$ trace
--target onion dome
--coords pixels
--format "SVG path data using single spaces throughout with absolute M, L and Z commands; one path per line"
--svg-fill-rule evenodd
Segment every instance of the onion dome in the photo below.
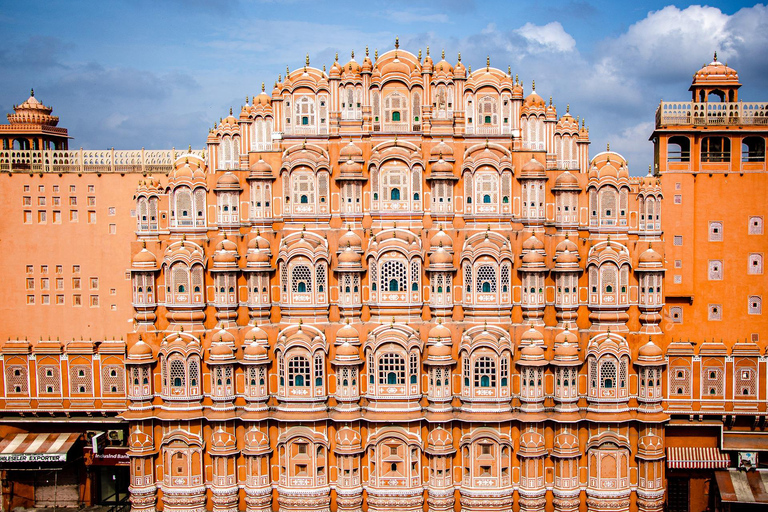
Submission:
M 340 78 L 342 71 L 341 65 L 338 60 L 338 53 L 336 53 L 334 62 L 331 67 L 329 71 L 329 78 L 336 79 Z
M 429 256 L 429 266 L 428 270 L 432 271 L 445 270 L 450 270 L 454 269 L 453 264 L 453 255 L 442 246 L 440 246 L 431 250 Z
M 363 161 L 363 153 L 362 149 L 355 144 L 351 140 L 349 143 L 342 147 L 339 153 L 339 162 L 345 162 L 349 160 L 359 161 Z
M 340 250 L 349 246 L 355 249 L 362 250 L 362 239 L 350 228 L 346 233 L 339 238 L 339 246 Z
M 580 259 L 577 252 L 572 252 L 567 250 L 558 254 L 555 259 L 555 271 L 582 271 L 582 270 L 579 264 Z
M 660 436 L 652 433 L 650 433 L 641 437 L 638 441 L 638 458 L 647 458 L 656 459 L 664 457 L 664 442 Z
M 245 348 L 243 352 L 243 357 L 244 361 L 248 362 L 259 363 L 268 363 L 268 355 L 267 350 L 264 345 L 253 339 Z
M 534 431 L 525 431 L 520 438 L 520 446 L 517 454 L 524 457 L 540 457 L 546 455 L 546 450 L 544 437 L 541 433 Z
M 454 153 L 453 148 L 442 140 L 430 149 L 430 160 L 436 160 L 443 159 L 452 161 Z
M 524 332 L 523 333 L 520 339 L 520 345 L 533 344 L 544 344 L 544 337 L 542 333 L 538 330 L 531 324 L 529 329 Z
M 522 251 L 544 251 L 544 245 L 542 241 L 533 233 L 529 238 L 524 241 L 522 245 Z
M 409 76 L 411 72 L 411 69 L 409 65 L 398 57 L 397 50 L 394 54 L 394 58 L 390 60 L 390 59 L 381 66 L 380 69 L 381 76 L 393 75 L 398 73 L 403 74 Z M 385 58 L 382 56 L 382 60 Z
M 427 349 L 427 356 L 426 364 L 439 365 L 448 365 L 454 362 L 451 356 L 451 346 L 442 343 L 442 341 L 438 341 L 435 345 L 430 345 Z
M 252 103 L 254 107 L 258 105 L 263 106 L 267 106 L 271 104 L 271 97 L 265 93 L 265 86 L 263 82 L 262 83 L 261 91 L 258 96 L 254 97 Z
M 249 174 L 248 179 L 260 178 L 262 179 L 266 178 L 269 179 L 274 177 L 272 168 L 267 162 L 260 158 L 259 160 L 250 166 L 250 170 Z
M 271 262 L 271 257 L 272 257 L 270 244 L 265 238 L 261 237 L 259 232 L 257 231 L 256 235 L 249 241 L 246 256 L 246 270 L 262 270 L 267 271 L 272 269 Z
M 445 51 L 442 52 L 441 60 L 434 65 L 433 69 L 433 73 L 436 78 L 443 78 L 452 79 L 454 75 L 454 70 L 452 65 L 445 60 Z
M 154 448 L 154 442 L 151 435 L 141 430 L 137 424 L 134 430 L 130 433 L 128 443 L 130 450 L 134 452 L 152 451 Z
M 539 345 L 532 343 L 523 346 L 520 350 L 520 358 L 517 362 L 518 365 L 525 366 L 542 366 L 547 364 L 545 357 L 544 349 Z
M 271 450 L 268 436 L 258 429 L 254 427 L 252 429 L 247 431 L 244 436 L 244 444 L 242 454 L 247 456 L 264 455 L 270 453 Z
M 663 270 L 663 257 L 650 246 L 644 252 L 640 254 L 639 259 L 638 271 L 643 270 Z
M 576 244 L 567 237 L 557 244 L 555 252 L 558 253 L 568 251 L 578 254 L 578 248 Z
M 212 348 L 213 351 L 213 345 L 224 343 L 234 346 L 235 342 L 235 338 L 233 334 L 228 331 L 224 329 L 220 329 L 215 332 L 211 338 Z
M 256 342 L 265 347 L 269 346 L 268 336 L 266 332 L 258 326 L 254 326 L 246 333 L 245 337 L 245 341 L 251 343 Z
M 10 124 L 19 125 L 19 124 L 30 125 L 41 125 L 53 127 L 57 126 L 60 118 L 51 115 L 53 109 L 43 104 L 34 97 L 34 90 L 31 90 L 29 98 L 20 105 L 14 107 L 14 114 L 7 114 L 7 118 Z M 63 134 L 66 135 L 66 130 Z
M 157 260 L 154 254 L 146 249 L 145 247 L 135 255 L 132 260 L 132 268 L 135 270 L 148 271 L 152 271 L 157 270 Z
M 453 175 L 453 166 L 442 158 L 436 162 L 432 164 L 431 169 L 431 174 L 433 178 L 435 174 L 446 174 Z
M 423 72 L 428 73 L 432 72 L 434 67 L 434 63 L 430 55 L 430 50 L 428 45 L 426 51 L 426 55 L 424 59 L 422 64 L 422 68 Z
M 361 74 L 361 68 L 360 64 L 355 61 L 354 56 L 354 50 L 351 54 L 351 59 L 342 68 L 342 78 L 347 80 L 352 79 L 359 79 Z
M 456 451 L 453 445 L 453 437 L 449 430 L 445 429 L 439 426 L 428 433 L 426 451 L 429 455 L 447 455 L 455 452 Z
M 556 125 L 555 132 L 557 134 L 566 134 L 577 135 L 579 130 L 578 121 L 571 116 L 569 112 L 569 106 L 567 105 L 566 114 L 559 119 Z
M 642 366 L 655 366 L 664 364 L 663 350 L 650 339 L 649 341 L 638 349 L 638 357 L 634 364 Z
M 128 351 L 127 357 L 130 362 L 135 362 L 146 361 L 148 362 L 153 360 L 153 352 L 151 346 L 145 342 L 144 342 L 140 336 L 138 340 Z
M 336 434 L 336 442 L 334 448 L 334 452 L 342 454 L 353 454 L 363 451 L 361 435 L 358 431 L 349 427 L 341 427 Z
M 212 432 L 209 447 L 209 453 L 212 455 L 224 456 L 233 454 L 236 450 L 237 440 L 234 434 L 225 430 L 220 424 L 217 429 Z
M 366 52 L 361 69 L 361 73 L 366 74 L 370 74 L 373 68 L 373 64 L 369 56 L 368 46 L 367 48 L 366 46 Z
M 226 363 L 234 361 L 234 353 L 228 341 L 224 341 L 226 338 L 231 337 L 231 343 L 234 344 L 234 336 L 226 331 L 221 330 L 214 335 L 214 339 L 218 337 L 218 340 L 213 342 L 210 351 L 209 363 Z M 226 335 L 220 333 L 226 333 Z
M 214 269 L 222 269 L 237 268 L 238 253 L 237 252 L 237 245 L 226 237 L 218 243 L 213 258 L 213 263 Z
M 339 344 L 346 342 L 356 344 L 360 344 L 360 334 L 357 329 L 350 325 L 349 320 L 347 323 L 339 329 L 336 333 L 336 343 Z
M 518 179 L 542 179 L 546 178 L 545 166 L 533 157 L 527 163 L 523 165 L 521 169 L 521 173 Z
M 361 163 L 352 160 L 348 160 L 340 165 L 340 175 L 338 179 L 351 179 L 364 180 L 364 176 L 362 175 L 363 167 Z
M 555 437 L 553 445 L 552 456 L 559 458 L 568 458 L 579 457 L 581 456 L 581 452 L 578 438 L 572 432 L 562 432 Z
M 523 109 L 539 109 L 544 110 L 546 107 L 546 103 L 544 99 L 535 92 L 535 83 L 534 81 L 532 87 L 532 91 L 524 100 L 523 105 Z
M 461 60 L 461 55 L 459 52 L 458 57 L 458 61 L 454 69 L 454 78 L 459 79 L 464 79 L 467 75 L 467 71 Z
M 580 364 L 579 351 L 578 344 L 565 341 L 555 345 L 552 364 L 558 366 L 568 366 Z
M 452 334 L 450 330 L 438 319 L 438 323 L 429 330 L 428 337 L 428 343 L 436 343 L 439 341 L 441 341 L 449 344 L 452 343 Z
M 438 232 L 430 239 L 431 248 L 434 249 L 441 246 L 447 250 L 452 250 L 453 246 L 453 241 L 451 237 L 445 233 L 441 226 Z
M 359 356 L 359 348 L 348 341 L 345 341 L 336 347 L 334 361 L 333 359 L 333 364 L 338 365 L 358 365 L 363 363 Z
M 525 254 L 522 258 L 522 263 L 521 268 L 525 270 L 529 270 L 539 268 L 546 269 L 545 256 L 539 252 L 535 251 L 530 251 Z
M 350 246 L 348 246 L 340 252 L 337 259 L 338 263 L 336 270 L 339 271 L 362 271 L 362 255 Z
M 214 190 L 218 191 L 233 190 L 237 191 L 242 190 L 240 183 L 236 175 L 229 171 L 226 171 L 217 181 L 216 186 Z
M 578 337 L 567 327 L 556 336 L 554 341 L 556 346 L 557 345 L 565 343 L 573 344 L 578 347 Z
M 578 179 L 575 175 L 568 171 L 565 171 L 556 178 L 554 188 L 553 186 L 553 191 L 580 191 L 581 189 Z
M 689 90 L 702 86 L 711 87 L 723 86 L 728 87 L 740 87 L 738 73 L 733 69 L 722 63 L 717 60 L 717 55 L 715 52 L 713 61 L 703 67 L 694 74 L 692 84 Z

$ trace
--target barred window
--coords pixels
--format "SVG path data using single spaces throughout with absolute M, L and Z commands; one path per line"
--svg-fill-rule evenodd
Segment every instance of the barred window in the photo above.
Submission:
M 488 265 L 480 265 L 477 270 L 477 292 L 490 293 L 496 293 L 497 289 L 496 276 L 496 270 L 494 266 Z
M 55 394 L 60 394 L 60 371 L 58 366 L 52 365 L 42 365 L 38 367 L 38 393 Z
M 326 278 L 326 266 L 322 263 L 318 263 L 316 270 L 316 280 L 318 292 L 323 293 L 325 288 Z
M 114 394 L 125 394 L 125 384 L 124 367 L 117 365 L 104 365 L 102 368 L 101 385 L 103 393 Z
M 690 396 L 690 369 L 686 367 L 672 367 L 670 373 L 670 395 Z
M 183 361 L 177 359 L 170 362 L 170 383 L 171 387 L 181 390 L 185 389 L 186 375 Z
M 492 357 L 482 356 L 475 359 L 474 370 L 474 387 L 496 387 L 496 366 L 495 361 Z
M 280 268 L 281 284 L 283 292 L 287 292 L 288 275 L 288 271 L 287 266 L 285 263 L 281 263 Z
M 27 367 L 23 365 L 8 365 L 5 370 L 6 376 L 6 393 L 18 395 L 28 395 L 29 392 L 28 387 L 28 380 Z
M 464 265 L 464 279 L 466 290 L 467 292 L 471 292 L 472 280 L 472 269 L 469 263 L 468 263 Z
M 720 260 L 709 260 L 708 279 L 711 280 L 723 280 L 723 262 Z
M 418 291 L 419 287 L 420 277 L 420 266 L 418 261 L 414 260 L 411 263 L 411 287 L 412 291 Z
M 200 376 L 199 371 L 199 364 L 197 359 L 191 359 L 188 364 L 189 372 L 189 384 L 191 388 L 198 386 Z
M 723 381 L 723 369 L 720 367 L 704 367 L 704 377 L 702 385 L 702 394 L 705 396 L 709 396 L 722 397 L 724 388 Z
M 749 218 L 749 223 L 748 234 L 753 235 L 763 235 L 763 217 L 757 216 L 753 216 Z
M 616 365 L 614 361 L 604 361 L 600 367 L 600 385 L 603 390 L 615 388 L 616 386 Z
M 378 364 L 378 379 L 380 385 L 388 384 L 391 385 L 401 385 L 405 384 L 405 360 L 403 356 L 397 353 L 385 353 L 379 357 Z
M 398 292 L 407 290 L 407 285 L 406 266 L 404 262 L 399 260 L 389 260 L 382 263 L 381 274 L 381 287 L 382 291 L 393 291 Z
M 509 265 L 503 264 L 501 268 L 501 291 L 505 293 L 509 291 L 510 279 L 510 270 Z
M 369 279 L 372 287 L 372 291 L 376 291 L 377 287 L 376 283 L 378 282 L 378 270 L 375 262 L 371 259 L 368 266 L 369 270 Z
M 312 291 L 312 287 L 311 272 L 309 267 L 305 265 L 297 265 L 293 267 L 292 272 L 291 284 L 293 293 L 307 293 Z
M 758 275 L 763 273 L 763 255 L 759 253 L 753 253 L 749 255 L 748 264 L 748 274 Z
M 750 296 L 748 306 L 748 314 L 759 315 L 762 313 L 762 301 L 760 296 Z
M 683 321 L 683 311 L 682 307 L 671 307 L 670 309 L 670 313 L 671 319 L 673 323 L 682 323 Z
M 500 365 L 501 366 L 500 373 L 500 383 L 502 387 L 506 386 L 508 385 L 509 363 L 509 359 L 505 356 L 501 358 Z
M 713 321 L 718 321 L 722 320 L 722 305 L 718 304 L 708 304 L 708 320 Z
M 292 387 L 310 387 L 310 365 L 308 359 L 303 356 L 295 356 L 288 360 L 288 385 Z
M 418 381 L 418 376 L 420 375 L 419 366 L 419 361 L 418 356 L 414 351 L 410 355 L 410 383 L 415 385 Z
M 736 371 L 735 394 L 738 396 L 752 396 L 756 395 L 756 370 L 753 368 L 737 367 Z
M 464 388 L 468 389 L 470 385 L 470 366 L 469 355 L 464 355 L 463 364 Z
M 324 357 L 320 354 L 316 354 L 314 360 L 315 388 L 321 388 L 323 384 L 324 367 Z
M 90 365 L 72 365 L 70 368 L 70 394 L 91 394 L 93 391 L 93 387 L 92 370 Z

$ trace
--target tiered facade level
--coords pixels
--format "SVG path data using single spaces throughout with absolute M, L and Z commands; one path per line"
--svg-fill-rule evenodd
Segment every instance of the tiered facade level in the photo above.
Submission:
M 475 71 L 394 48 L 384 54 L 332 65 L 328 72 L 307 65 L 280 78 L 269 95 L 264 90 L 210 130 L 205 152 L 100 152 L 94 164 L 84 161 L 89 152 L 44 146 L 28 150 L 12 138 L 0 157 L 10 197 L 29 191 L 30 201 L 5 213 L 62 241 L 77 228 L 41 224 L 41 187 L 100 187 L 119 220 L 112 239 L 129 255 L 95 259 L 58 249 L 15 265 L 24 279 L 5 307 L 21 314 L 4 328 L 10 339 L 2 343 L 4 434 L 52 431 L 36 422 L 42 417 L 88 422 L 94 413 L 111 428 L 125 426 L 132 511 L 479 511 L 661 511 L 665 502 L 665 433 L 670 412 L 680 414 L 680 400 L 664 400 L 675 376 L 667 372 L 666 284 L 664 186 L 659 176 L 630 177 L 626 159 L 609 149 L 590 158 L 588 130 L 568 113 L 558 116 L 554 105 L 489 63 Z M 60 329 L 44 308 L 48 271 L 82 273 L 72 258 L 82 258 L 91 276 L 87 329 L 104 329 L 99 342 L 77 340 L 71 320 Z M 118 275 L 108 313 L 100 308 L 99 281 Z M 23 327 L 31 323 L 23 307 L 46 320 L 29 329 L 41 341 L 29 341 Z M 68 315 L 77 293 L 65 291 L 61 311 Z M 111 331 L 131 311 L 129 334 Z M 748 346 L 742 358 L 759 360 Z

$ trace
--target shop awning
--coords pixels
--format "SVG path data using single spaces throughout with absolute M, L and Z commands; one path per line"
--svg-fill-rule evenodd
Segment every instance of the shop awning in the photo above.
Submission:
M 730 458 L 728 454 L 722 453 L 718 448 L 704 447 L 667 447 L 667 466 L 672 469 L 706 469 L 727 468 L 730 464 Z
M 44 434 L 18 433 L 4 438 L 0 443 L 0 463 L 50 463 L 65 462 L 70 449 L 81 435 L 77 433 L 58 433 Z
M 757 470 L 744 470 L 732 469 L 725 471 L 716 471 L 715 474 L 716 479 L 721 501 L 733 503 L 768 503 L 768 494 L 765 489 L 768 489 L 768 472 Z

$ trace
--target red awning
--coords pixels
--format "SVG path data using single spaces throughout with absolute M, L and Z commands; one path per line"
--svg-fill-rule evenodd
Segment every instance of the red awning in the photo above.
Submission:
M 723 502 L 735 503 L 768 503 L 768 472 L 759 470 L 730 469 L 726 471 L 716 471 L 715 474 L 720 497 Z
M 80 436 L 80 433 L 58 433 L 46 434 L 18 433 L 4 438 L 0 443 L 0 463 L 48 463 L 65 462 L 67 458 L 67 453 Z
M 717 448 L 689 447 L 667 447 L 667 466 L 672 469 L 704 469 L 727 468 L 730 464 L 730 458 L 728 454 L 723 453 Z

